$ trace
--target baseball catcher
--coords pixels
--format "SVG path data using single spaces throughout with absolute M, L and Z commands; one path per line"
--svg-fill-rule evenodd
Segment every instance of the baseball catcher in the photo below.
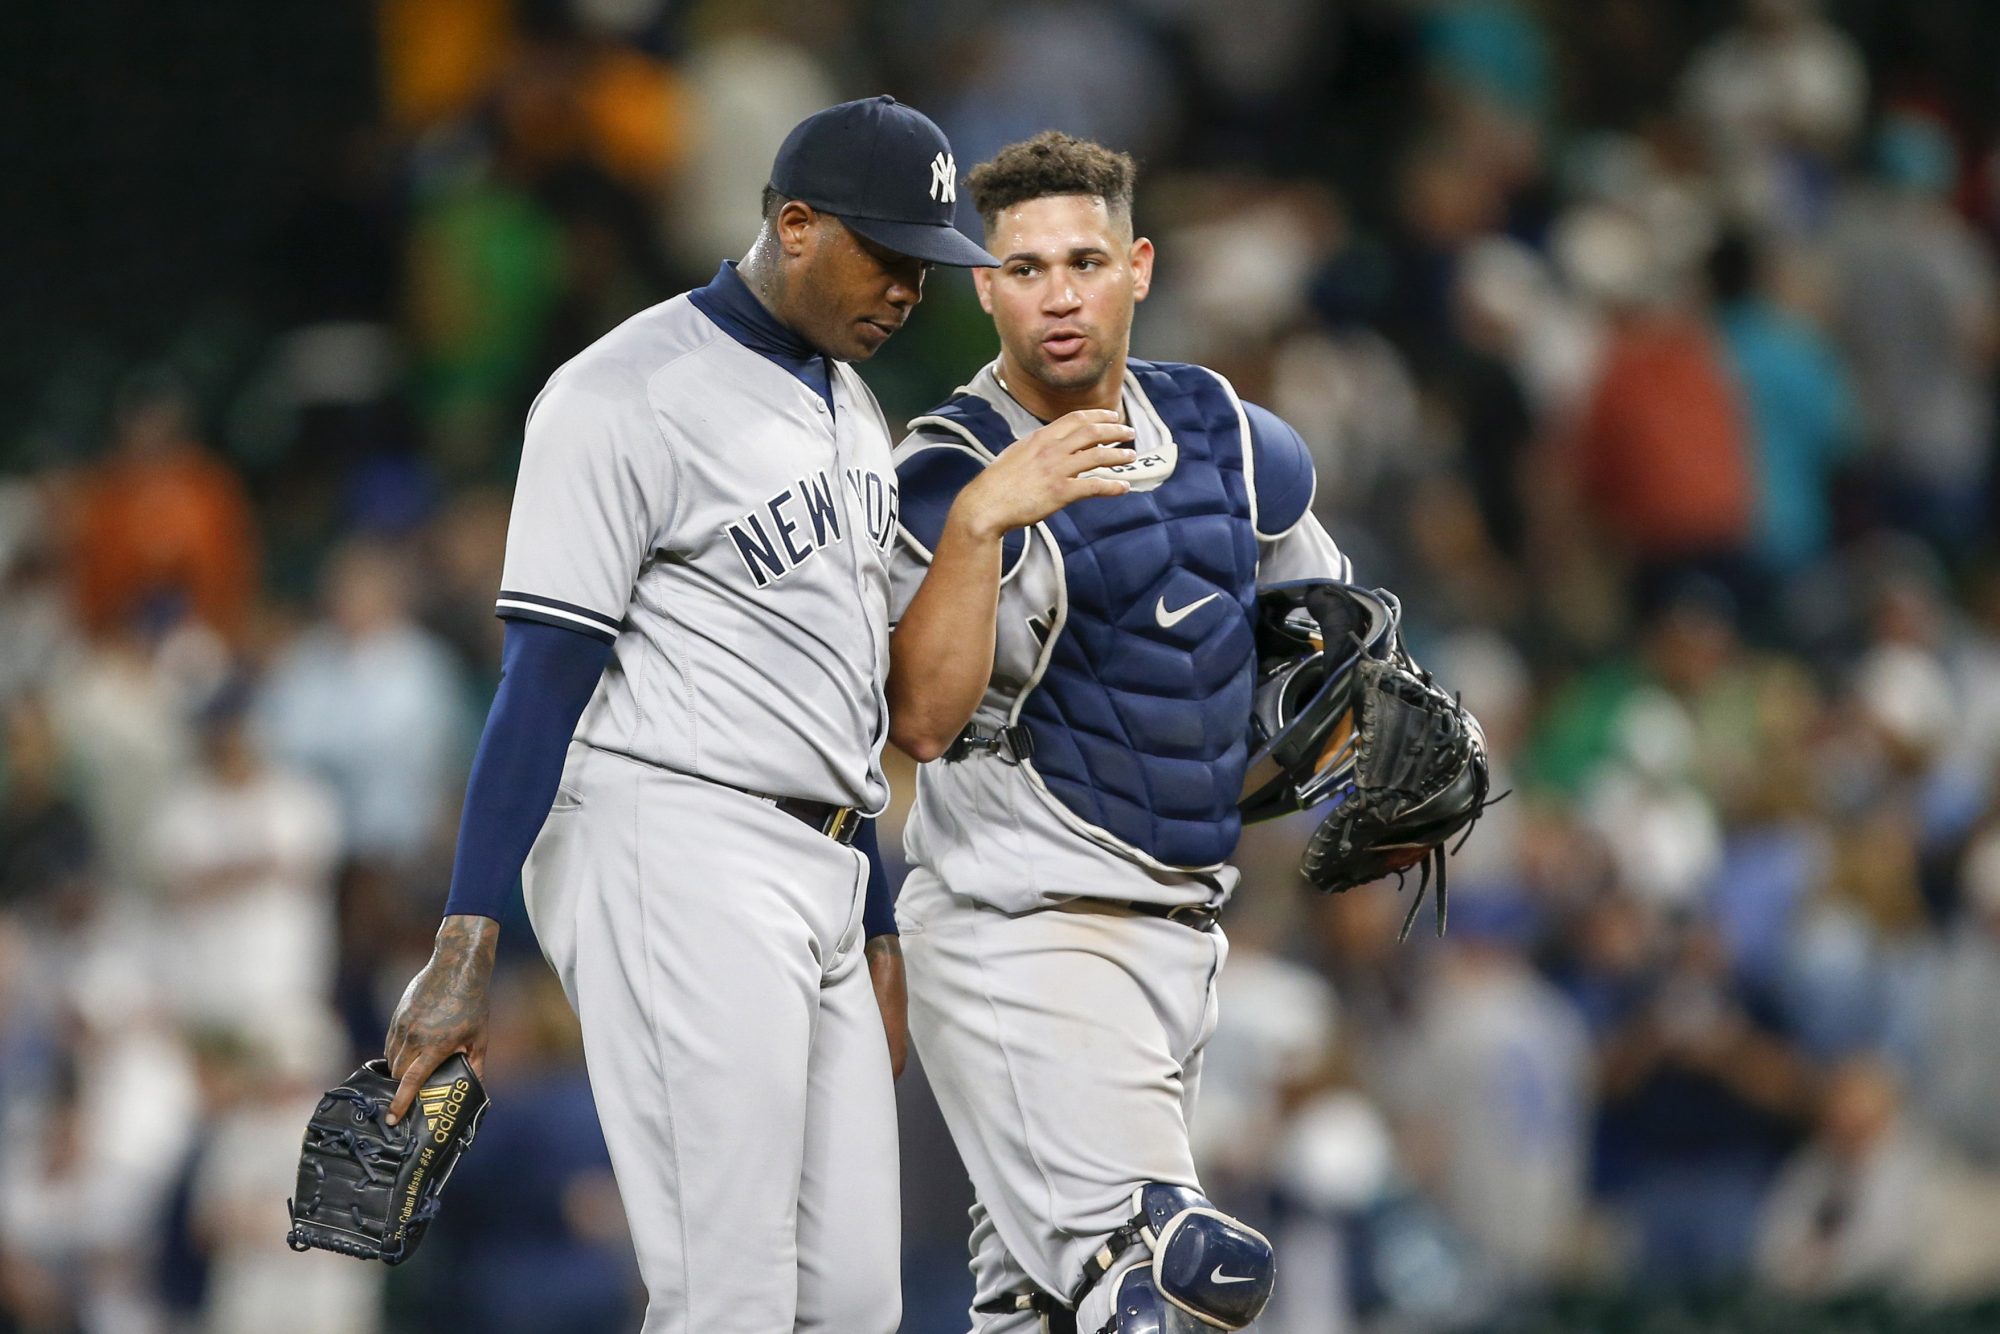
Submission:
M 1300 869 L 1321 890 L 1337 892 L 1421 867 L 1418 889 L 1399 936 L 1407 936 L 1434 877 L 1437 931 L 1444 934 L 1448 908 L 1444 845 L 1455 835 L 1465 836 L 1491 799 L 1485 737 L 1476 719 L 1414 662 L 1400 639 L 1401 605 L 1391 593 L 1332 582 L 1304 581 L 1265 589 L 1259 599 L 1258 629 L 1259 671 L 1252 723 L 1252 753 L 1240 807 L 1246 824 L 1331 802 L 1332 808 L 1310 839 Z
M 463 1055 L 455 1054 L 442 1063 L 421 1086 L 416 1098 L 416 1114 L 389 1125 L 385 1117 L 399 1087 L 384 1059 L 371 1060 L 321 1098 L 306 1127 L 287 1242 L 297 1251 L 319 1248 L 397 1266 L 414 1253 L 439 1207 L 441 1193 L 457 1161 L 471 1143 L 490 1101 Z

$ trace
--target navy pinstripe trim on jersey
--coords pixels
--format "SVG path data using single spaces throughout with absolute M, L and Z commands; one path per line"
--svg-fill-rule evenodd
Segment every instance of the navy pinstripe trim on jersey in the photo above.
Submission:
M 620 623 L 611 617 L 582 606 L 534 594 L 502 590 L 496 602 L 496 615 L 503 618 L 533 621 L 587 633 L 609 642 L 615 641 L 620 630 Z
M 564 613 L 500 604 L 496 608 L 496 615 L 502 619 L 537 623 L 568 630 L 605 644 L 615 643 L 618 634 L 604 629 L 596 624 Z

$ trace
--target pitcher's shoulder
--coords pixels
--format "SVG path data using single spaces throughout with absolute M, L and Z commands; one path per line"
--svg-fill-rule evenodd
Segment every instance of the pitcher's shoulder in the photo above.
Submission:
M 685 378 L 684 363 L 711 349 L 734 344 L 683 294 L 635 313 L 605 333 L 565 362 L 550 379 L 551 387 L 559 382 L 568 390 L 597 396 L 642 395 L 664 375 Z

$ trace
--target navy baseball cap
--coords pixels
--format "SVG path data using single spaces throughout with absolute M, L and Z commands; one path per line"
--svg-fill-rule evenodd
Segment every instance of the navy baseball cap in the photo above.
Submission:
M 948 140 L 936 124 L 921 113 L 886 95 L 840 104 L 812 115 L 792 129 L 775 157 L 769 184 L 785 196 L 836 216 L 854 232 L 892 251 L 932 263 L 963 267 L 996 267 L 999 261 L 953 225 L 958 173 Z

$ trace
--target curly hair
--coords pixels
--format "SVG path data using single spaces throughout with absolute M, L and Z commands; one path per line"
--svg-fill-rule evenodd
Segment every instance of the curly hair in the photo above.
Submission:
M 965 178 L 975 204 L 989 231 L 1002 211 L 1024 201 L 1059 195 L 1087 195 L 1102 198 L 1112 215 L 1130 220 L 1138 165 L 1130 155 L 1052 129 L 1001 149 L 992 160 L 975 167 Z

